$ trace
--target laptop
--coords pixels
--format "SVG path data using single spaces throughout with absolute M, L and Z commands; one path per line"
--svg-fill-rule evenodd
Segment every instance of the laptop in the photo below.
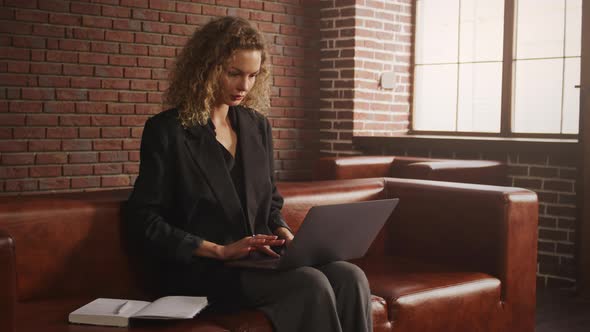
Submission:
M 269 257 L 263 254 L 255 253 L 243 259 L 226 262 L 228 266 L 247 268 L 279 270 L 286 270 L 304 266 L 318 266 L 335 261 L 355 259 L 364 256 L 373 241 L 398 204 L 399 199 L 386 199 L 380 200 L 331 205 L 314 206 L 308 212 L 298 232 L 292 242 L 279 258 Z

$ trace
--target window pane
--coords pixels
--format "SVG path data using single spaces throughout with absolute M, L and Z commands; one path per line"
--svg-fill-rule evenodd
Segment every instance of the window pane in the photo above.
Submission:
M 502 62 L 494 63 L 460 64 L 459 69 L 459 90 L 458 113 L 458 131 L 464 131 L 493 132 L 500 132 L 501 102 L 502 76 Z
M 563 56 L 564 30 L 564 20 L 565 0 L 518 0 L 516 24 L 516 59 L 536 58 L 559 57 Z
M 563 133 L 572 134 L 577 134 L 579 130 L 580 92 L 580 88 L 574 88 L 574 86 L 580 84 L 580 57 L 575 58 L 565 58 L 564 82 L 563 115 L 563 127 L 562 129 Z
M 414 84 L 414 107 L 413 128 L 416 130 L 431 130 L 454 131 L 455 127 L 456 104 L 457 92 L 457 65 L 424 65 L 416 66 Z
M 417 18 L 416 33 L 415 64 L 452 63 L 457 62 L 458 44 L 459 0 L 450 0 L 446 1 L 434 0 L 421 0 L 417 2 L 416 14 Z
M 503 41 L 504 0 L 462 0 L 460 14 L 461 19 L 460 28 L 460 62 L 487 61 L 502 61 Z
M 515 62 L 514 118 L 513 131 L 523 133 L 559 133 L 561 128 L 562 81 L 563 69 L 563 58 L 559 59 L 521 60 Z
M 565 50 L 565 56 L 581 56 L 581 26 L 582 0 L 567 0 L 566 5 L 566 19 Z

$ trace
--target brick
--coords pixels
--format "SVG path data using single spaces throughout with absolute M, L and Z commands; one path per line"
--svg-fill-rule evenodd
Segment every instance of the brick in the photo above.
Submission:
M 92 116 L 91 118 L 91 122 L 92 126 L 119 126 L 121 123 L 121 116 L 105 115 L 103 116 Z
M 137 164 L 126 164 L 125 163 L 123 172 L 126 174 L 138 174 L 139 172 L 139 165 Z
M 75 189 L 86 188 L 91 188 L 100 187 L 100 177 L 83 177 L 81 178 L 72 178 L 71 181 L 71 188 Z
M 4 179 L 25 178 L 28 177 L 28 167 L 7 167 L 3 165 L 3 167 L 0 167 L 0 179 Z
M 13 48 L 9 47 L 4 47 L 0 48 L 0 59 L 4 59 L 27 60 L 30 59 L 30 51 L 26 49 Z
M 43 139 L 45 140 L 32 140 L 28 142 L 28 151 L 33 152 L 57 151 L 61 150 L 61 141 L 59 140 L 49 140 Z
M 100 136 L 100 128 L 90 128 L 84 127 L 86 128 L 79 128 L 79 137 L 82 138 L 99 138 Z
M 89 40 L 105 40 L 105 31 L 103 30 L 92 28 L 75 28 L 73 29 L 74 37 L 78 39 Z
M 65 2 L 61 0 L 41 0 L 43 1 L 39 1 L 39 9 L 54 12 L 69 12 L 70 8 L 68 2 Z
M 62 150 L 65 151 L 87 151 L 91 150 L 92 146 L 91 141 L 85 140 L 80 140 L 76 139 L 74 140 L 64 140 L 62 143 Z M 81 131 L 85 128 L 80 128 L 80 132 Z M 97 129 L 95 128 L 90 128 L 93 129 Z M 71 163 L 71 159 L 70 157 L 70 161 Z
M 16 139 L 28 139 L 41 138 L 45 138 L 45 128 L 13 128 L 13 137 Z
M 157 11 L 141 9 L 134 9 L 132 12 L 132 18 L 142 20 L 157 21 L 159 18 L 159 12 Z
M 18 153 L 14 154 L 10 153 L 5 153 L 7 154 L 2 154 L 1 159 L 2 165 L 30 165 L 34 164 L 35 156 L 34 154 L 30 153 Z
M 149 104 L 147 105 L 136 105 L 136 114 L 151 114 L 151 115 L 160 113 L 162 110 L 161 105 L 153 104 Z
M 86 41 L 72 40 L 60 40 L 59 43 L 59 47 L 61 50 L 72 51 L 83 51 L 85 52 L 90 51 L 90 42 Z
M 141 103 L 146 102 L 146 93 L 144 92 L 120 92 L 119 95 L 119 100 L 122 102 L 136 102 Z
M 123 7 L 115 6 L 102 6 L 102 16 L 127 18 L 131 16 L 131 10 L 132 9 Z
M 135 105 L 131 104 L 109 104 L 108 106 L 107 113 L 112 114 L 134 114 L 135 112 Z
M 78 54 L 73 52 L 57 51 L 53 51 L 49 50 L 48 52 L 47 50 L 46 57 L 47 61 L 51 62 L 70 63 L 77 63 L 78 61 Z
M 539 232 L 539 238 L 544 239 L 558 241 L 563 241 L 567 240 L 567 232 L 563 231 L 554 230 L 540 229 Z
M 562 217 L 568 217 L 575 218 L 577 215 L 577 211 L 575 207 L 563 206 L 548 206 L 547 209 L 547 213 L 550 215 L 554 215 Z
M 6 191 L 9 192 L 20 192 L 33 191 L 38 190 L 38 180 L 34 179 L 28 179 L 24 180 L 7 180 L 6 183 Z
M 132 32 L 120 31 L 106 31 L 105 34 L 105 40 L 110 41 L 122 42 L 131 43 L 134 41 L 134 35 Z
M 0 139 L 9 139 L 13 138 L 13 132 L 12 128 L 6 128 L 0 127 Z
M 136 128 L 131 128 L 131 137 L 134 138 L 140 138 L 142 135 L 143 131 L 143 127 L 134 127 Z
M 142 27 L 142 31 L 152 33 L 158 33 L 165 34 L 169 33 L 170 29 L 170 25 L 168 24 L 153 22 L 143 22 Z
M 164 45 L 177 46 L 183 46 L 187 43 L 188 39 L 187 37 L 181 36 L 183 37 L 177 36 L 173 36 L 167 35 L 163 37 L 163 43 Z
M 130 184 L 130 180 L 129 176 L 124 175 L 120 175 L 118 176 L 103 176 L 101 179 L 101 186 L 104 187 L 118 187 L 129 186 Z
M 88 92 L 84 90 L 74 89 L 57 89 L 56 92 L 57 100 L 87 100 L 88 98 Z
M 57 13 L 50 13 L 49 16 L 49 22 L 52 24 L 64 25 L 69 26 L 80 26 L 82 23 L 82 16 L 78 15 L 74 15 Z M 64 1 L 58 1 L 62 3 L 63 3 L 67 6 L 67 3 L 62 2 Z M 69 11 L 69 8 L 65 8 L 67 9 L 64 11 Z M 47 1 L 43 1 L 44 4 Z
M 13 36 L 12 41 L 12 46 L 23 48 L 45 49 L 47 46 L 47 40 L 44 38 L 39 38 L 31 36 Z
M 9 111 L 15 113 L 38 113 L 42 111 L 43 104 L 40 102 L 34 102 L 16 101 L 13 101 L 9 102 Z
M 131 66 L 136 66 L 137 64 L 137 59 L 136 57 L 123 55 L 124 56 L 117 56 L 111 55 L 109 58 L 109 63 L 110 65 Z
M 128 152 L 124 151 L 110 151 L 106 152 L 100 152 L 99 155 L 99 161 L 102 162 L 111 162 L 124 161 L 128 161 Z
M 158 89 L 158 83 L 157 81 L 149 80 L 132 80 L 131 83 L 131 88 L 132 90 L 153 91 L 157 91 Z
M 93 150 L 98 151 L 113 150 L 120 151 L 122 147 L 122 141 L 120 140 L 109 140 L 101 139 L 103 140 L 98 140 L 93 142 Z
M 102 87 L 101 86 L 101 80 L 97 78 L 85 77 L 72 77 L 70 83 L 72 88 L 93 89 Z
M 83 16 L 82 23 L 83 26 L 93 27 L 104 28 L 111 28 L 113 25 L 113 20 L 108 18 L 99 17 L 87 16 Z
M 129 128 L 119 127 L 115 128 L 102 128 L 101 131 L 101 137 L 104 138 L 125 138 L 129 137 Z
M 143 45 L 132 45 L 122 44 L 121 47 L 121 54 L 126 54 L 143 55 L 147 55 L 148 51 L 147 46 Z
M 543 184 L 543 189 L 567 192 L 574 192 L 574 183 L 572 182 L 557 180 L 545 180 Z
M 106 105 L 107 104 L 103 103 L 89 102 L 91 103 L 76 103 L 76 113 L 94 114 L 105 113 L 106 113 Z
M 113 23 L 113 28 L 116 30 L 126 30 L 137 31 L 141 31 L 141 22 L 134 20 L 114 20 Z
M 203 15 L 212 16 L 226 16 L 227 14 L 227 8 L 220 7 L 214 6 L 203 5 L 202 8 L 202 13 Z
M 64 165 L 63 168 L 63 175 L 66 176 L 76 176 L 89 175 L 93 174 L 93 166 L 91 165 Z
M 121 174 L 122 172 L 122 165 L 120 164 L 100 164 L 94 166 L 94 174 L 99 175 L 104 175 Z
M 36 114 L 32 115 L 27 115 L 26 120 L 26 125 L 29 126 L 56 126 L 58 123 L 58 117 L 54 115 L 49 115 Z
M 41 64 L 37 63 L 33 63 L 32 65 L 31 63 L 31 73 L 38 74 L 60 74 L 62 71 L 62 65 L 60 64 L 53 64 L 45 63 Z
M 162 36 L 158 34 L 144 33 L 139 33 L 139 32 L 135 34 L 135 41 L 136 43 L 145 44 L 151 44 L 160 45 L 162 42 Z M 141 52 L 143 53 L 138 53 L 132 52 L 135 50 L 130 50 L 131 54 L 137 54 L 147 55 L 147 52 L 144 54 L 142 49 Z M 122 54 L 123 52 L 123 47 L 122 49 Z M 147 47 L 146 50 L 147 51 Z
M 78 134 L 78 129 L 76 128 L 64 127 L 65 128 L 60 127 L 58 128 L 47 128 L 47 138 L 77 138 Z
M 59 125 L 62 126 L 89 126 L 90 124 L 90 118 L 89 116 L 69 115 L 63 115 L 59 117 Z
M 39 86 L 42 87 L 69 87 L 70 83 L 70 79 L 68 77 L 58 76 L 40 76 L 38 82 L 39 80 Z
M 95 75 L 101 77 L 122 77 L 123 75 L 123 68 L 117 67 L 112 67 L 100 66 L 95 68 Z
M 177 35 L 190 36 L 194 32 L 194 28 L 190 26 L 178 26 L 174 25 L 172 26 L 171 27 L 171 34 Z M 188 21 L 188 16 L 187 19 Z
M 139 150 L 140 148 L 140 144 L 141 140 L 137 139 L 125 139 L 127 140 L 123 140 L 123 149 L 126 150 Z
M 54 179 L 40 179 L 39 182 L 39 189 L 42 190 L 51 190 L 68 189 L 70 186 L 70 180 L 65 178 L 58 178 Z
M 201 5 L 197 4 L 180 2 L 177 2 L 176 7 L 176 11 L 179 12 L 194 14 L 201 14 Z
M 165 57 L 171 57 L 171 58 L 175 56 L 177 48 L 173 47 L 157 46 L 149 46 L 148 49 L 148 53 L 150 56 Z
M 63 72 L 65 75 L 72 76 L 93 76 L 94 72 L 94 67 L 89 65 L 80 65 L 64 64 L 63 67 Z
M 138 66 L 141 67 L 161 68 L 164 67 L 164 59 L 161 59 L 149 57 L 139 57 L 137 58 L 138 62 Z
M 81 3 L 80 3 L 75 2 L 71 3 L 70 11 L 73 13 L 85 14 L 90 15 L 100 16 L 101 12 L 101 8 L 100 5 L 93 4 Z
M 243 8 L 254 9 L 258 10 L 262 10 L 263 8 L 263 3 L 262 1 L 254 0 L 241 0 L 240 3 L 240 7 Z
M 148 0 L 121 0 L 121 5 L 124 6 L 131 7 L 144 8 L 148 8 L 149 4 Z
M 34 166 L 30 168 L 29 169 L 29 176 L 33 178 L 45 177 L 60 176 L 61 174 L 61 166 Z
M 102 89 L 107 89 L 126 90 L 130 88 L 130 80 L 126 79 L 102 79 L 101 84 Z
M 91 51 L 93 52 L 106 53 L 119 53 L 119 45 L 118 43 L 98 42 L 91 42 Z
M 79 56 L 79 63 L 96 64 L 107 64 L 108 62 L 108 55 L 104 54 L 88 53 L 80 53 Z
M 150 78 L 151 76 L 151 70 L 146 68 L 125 68 L 124 73 L 124 77 L 129 78 Z
M 13 140 L 9 141 L 0 141 L 0 153 L 15 152 L 26 152 L 27 150 L 27 141 L 16 141 Z
M 42 153 L 36 155 L 36 164 L 63 164 L 67 163 L 68 156 L 67 153 Z
M 75 152 L 69 154 L 69 164 L 88 163 L 94 163 L 98 162 L 98 153 L 94 152 Z

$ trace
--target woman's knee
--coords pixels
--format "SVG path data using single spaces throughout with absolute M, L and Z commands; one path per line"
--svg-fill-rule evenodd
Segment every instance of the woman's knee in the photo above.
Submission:
M 322 292 L 332 292 L 331 284 L 325 274 L 318 270 L 314 268 L 310 267 L 302 267 L 293 271 L 293 279 L 295 288 L 300 291 L 313 293 Z
M 328 264 L 322 268 L 322 270 L 331 282 L 336 285 L 346 284 L 347 285 L 357 285 L 362 288 L 369 289 L 369 284 L 366 276 L 363 270 L 356 265 L 348 262 L 342 261 L 339 261 Z

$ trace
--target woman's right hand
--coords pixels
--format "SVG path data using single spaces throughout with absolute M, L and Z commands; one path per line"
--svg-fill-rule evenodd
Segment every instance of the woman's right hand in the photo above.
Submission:
M 275 235 L 257 235 L 245 237 L 240 240 L 225 246 L 221 246 L 220 251 L 220 260 L 232 260 L 246 257 L 252 251 L 257 251 L 276 257 L 280 256 L 270 249 L 271 246 L 278 246 L 283 245 L 285 240 L 279 238 Z

